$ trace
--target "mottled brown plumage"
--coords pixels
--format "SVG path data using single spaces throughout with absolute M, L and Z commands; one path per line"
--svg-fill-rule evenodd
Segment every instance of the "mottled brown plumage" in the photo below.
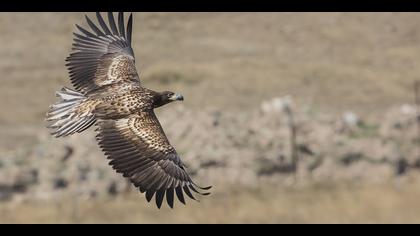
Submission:
M 199 187 L 191 180 L 179 156 L 168 140 L 154 112 L 155 108 L 162 106 L 173 101 L 183 100 L 183 96 L 168 91 L 159 93 L 143 87 L 135 67 L 135 57 L 131 46 L 132 24 L 131 14 L 125 31 L 123 12 L 118 14 L 118 27 L 115 22 L 113 14 L 108 12 L 109 28 L 100 13 L 96 13 L 100 28 L 96 25 L 86 16 L 87 22 L 93 32 L 76 25 L 81 33 L 74 33 L 73 51 L 66 60 L 71 82 L 75 89 L 64 88 L 56 93 L 62 99 L 51 106 L 47 116 L 47 120 L 54 136 L 59 137 L 71 135 L 77 132 L 81 132 L 96 123 L 97 138 L 99 145 L 110 160 L 109 164 L 119 173 L 130 180 L 146 197 L 148 202 L 155 196 L 156 204 L 160 208 L 165 196 L 168 204 L 172 209 L 175 194 L 181 202 L 185 204 L 184 193 L 191 198 L 195 199 L 191 191 L 204 195 L 209 193 L 201 193 L 196 189 L 207 190 L 211 187 L 203 188 Z

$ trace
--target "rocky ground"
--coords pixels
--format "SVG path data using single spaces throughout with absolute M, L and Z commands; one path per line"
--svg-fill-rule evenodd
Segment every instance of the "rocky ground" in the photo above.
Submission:
M 322 114 L 313 114 L 309 111 L 298 107 L 294 107 L 290 97 L 267 100 L 250 113 L 237 114 L 216 110 L 193 111 L 181 106 L 168 110 L 158 111 L 161 122 L 168 136 L 186 164 L 190 173 L 203 185 L 214 184 L 216 191 L 218 186 L 234 186 L 255 187 L 263 185 L 286 186 L 317 182 L 334 182 L 347 181 L 369 183 L 383 183 L 397 176 L 419 172 L 420 166 L 418 126 L 415 107 L 407 104 L 388 109 L 381 122 L 367 122 L 359 118 L 355 113 L 347 112 L 338 117 Z M 90 198 L 106 195 L 113 195 L 130 190 L 130 185 L 108 165 L 106 159 L 96 145 L 93 128 L 85 133 L 62 139 L 52 139 L 46 129 L 26 130 L 28 137 L 33 136 L 34 140 L 25 148 L 10 149 L 4 153 L 0 163 L 0 199 L 4 201 L 32 199 L 55 199 L 61 196 L 79 196 Z M 291 144 L 290 114 L 292 114 L 297 128 L 295 145 Z M 293 168 L 293 154 L 298 156 L 297 168 Z M 287 113 L 288 106 L 293 111 Z

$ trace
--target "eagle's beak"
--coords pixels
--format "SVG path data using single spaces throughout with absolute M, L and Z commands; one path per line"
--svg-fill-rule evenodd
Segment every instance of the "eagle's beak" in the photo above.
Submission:
M 174 94 L 170 99 L 170 100 L 177 101 L 183 101 L 184 99 L 182 95 L 180 94 Z

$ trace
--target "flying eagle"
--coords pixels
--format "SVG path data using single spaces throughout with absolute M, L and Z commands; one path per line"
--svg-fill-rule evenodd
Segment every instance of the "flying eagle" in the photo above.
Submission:
M 63 137 L 82 132 L 96 123 L 97 140 L 101 149 L 110 160 L 109 164 L 119 173 L 130 180 L 145 196 L 148 202 L 155 196 L 156 206 L 160 208 L 165 196 L 169 206 L 173 208 L 175 193 L 180 202 L 185 204 L 184 193 L 192 199 L 196 200 L 191 191 L 204 195 L 210 194 L 197 189 L 208 190 L 211 186 L 203 188 L 195 184 L 187 172 L 185 167 L 176 151 L 167 138 L 153 110 L 174 101 L 183 101 L 183 95 L 168 91 L 158 92 L 143 87 L 135 67 L 135 56 L 131 45 L 132 35 L 132 14 L 130 14 L 126 28 L 124 21 L 124 14 L 120 12 L 116 23 L 113 13 L 108 13 L 108 26 L 100 13 L 96 13 L 98 24 L 93 23 L 86 15 L 86 21 L 92 31 L 87 30 L 76 24 L 79 33 L 74 33 L 73 51 L 66 60 L 71 82 L 75 90 L 64 87 L 55 93 L 61 100 L 51 106 L 47 114 L 48 128 L 52 129 L 52 135 L 56 137 Z

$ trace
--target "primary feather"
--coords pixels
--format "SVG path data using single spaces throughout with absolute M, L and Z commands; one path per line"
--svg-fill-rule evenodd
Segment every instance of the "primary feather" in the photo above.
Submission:
M 109 164 L 119 173 L 130 180 L 146 197 L 146 201 L 151 201 L 154 195 L 156 204 L 160 208 L 166 195 L 166 202 L 172 209 L 175 194 L 181 203 L 185 204 L 184 193 L 190 198 L 196 200 L 191 191 L 204 195 L 208 195 L 196 189 L 207 190 L 211 187 L 203 188 L 198 186 L 193 182 L 175 149 L 169 142 L 153 110 L 174 100 L 182 100 L 182 96 L 168 92 L 159 93 L 142 87 L 135 65 L 135 57 L 131 46 L 132 34 L 132 14 L 130 14 L 127 25 L 124 24 L 124 14 L 119 12 L 116 25 L 113 13 L 108 13 L 108 26 L 100 13 L 96 14 L 98 26 L 86 15 L 87 23 L 92 32 L 78 25 L 75 26 L 80 32 L 74 34 L 73 52 L 66 59 L 71 82 L 75 90 L 64 88 L 57 94 L 62 99 L 52 106 L 47 114 L 47 120 L 51 123 L 52 134 L 58 137 L 71 135 L 77 132 L 81 132 L 96 123 L 97 129 L 97 140 L 100 147 L 110 161 Z

